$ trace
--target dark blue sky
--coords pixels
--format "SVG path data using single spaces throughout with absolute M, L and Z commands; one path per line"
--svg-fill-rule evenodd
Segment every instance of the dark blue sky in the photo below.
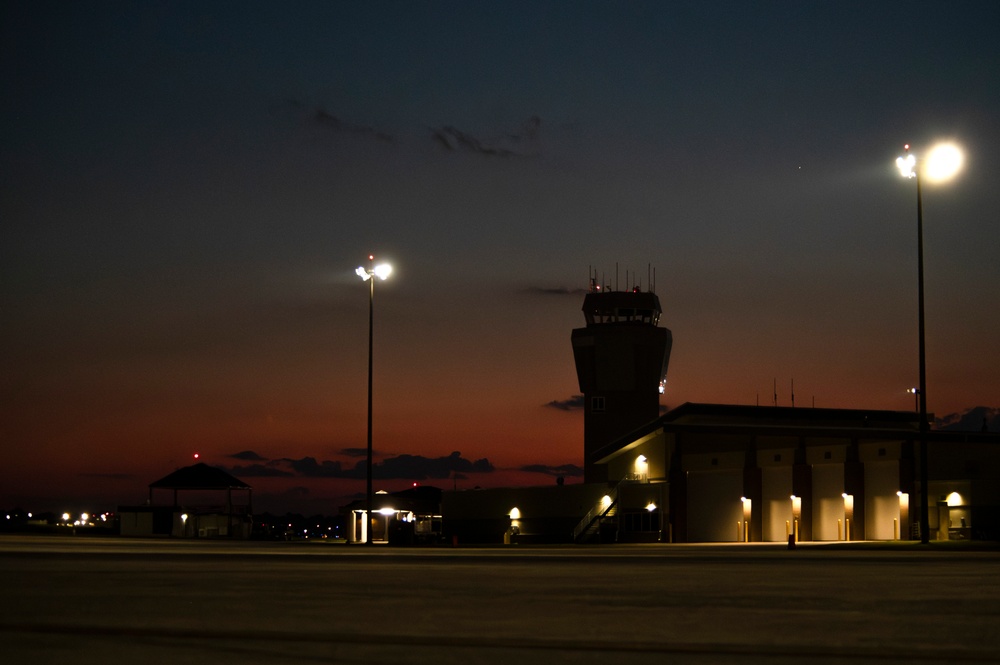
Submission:
M 581 416 L 542 406 L 577 392 L 568 332 L 584 322 L 579 310 L 589 269 L 646 283 L 650 265 L 675 343 L 665 402 L 770 403 L 773 380 L 785 405 L 794 378 L 798 405 L 911 409 L 905 389 L 916 382 L 916 191 L 892 167 L 904 141 L 919 150 L 944 137 L 965 145 L 967 167 L 952 184 L 925 189 L 929 408 L 941 414 L 1000 404 L 1000 264 L 997 260 L 1000 156 L 999 6 L 989 2 L 542 3 L 11 3 L 0 7 L 0 219 L 0 336 L 4 357 L 0 435 L 13 457 L 0 474 L 0 503 L 30 496 L 94 492 L 126 502 L 199 448 L 208 462 L 234 465 L 232 455 L 250 450 L 263 460 L 312 458 L 352 466 L 349 450 L 364 444 L 367 291 L 352 272 L 370 251 L 393 261 L 397 273 L 377 293 L 376 446 L 384 456 L 488 458 L 498 470 L 476 484 L 510 482 L 521 465 L 580 463 Z M 354 489 L 303 483 L 271 488 L 322 501 Z

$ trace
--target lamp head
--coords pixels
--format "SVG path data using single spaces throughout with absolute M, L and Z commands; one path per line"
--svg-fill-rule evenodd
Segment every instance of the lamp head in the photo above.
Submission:
M 896 164 L 904 178 L 915 178 L 918 174 L 917 168 L 921 169 L 920 175 L 930 183 L 940 183 L 951 179 L 961 170 L 964 160 L 964 156 L 960 147 L 953 143 L 947 142 L 937 144 L 930 149 L 925 156 L 918 161 L 916 157 L 909 152 L 909 143 L 904 146 L 905 154 L 897 158 Z
M 384 280 L 388 278 L 392 271 L 392 265 L 385 263 L 376 265 L 369 269 L 362 267 L 357 267 L 355 273 L 365 281 L 371 278 L 377 277 L 382 280 Z M 368 258 L 373 259 L 373 257 Z
M 915 156 L 909 153 L 909 145 L 905 145 L 906 155 L 898 157 L 896 161 L 897 168 L 899 168 L 901 175 L 905 178 L 912 178 L 916 176 L 916 160 Z
M 925 169 L 924 174 L 930 182 L 943 182 L 949 180 L 957 174 L 962 168 L 964 157 L 961 149 L 953 143 L 942 143 L 934 146 L 927 155 L 925 162 Z

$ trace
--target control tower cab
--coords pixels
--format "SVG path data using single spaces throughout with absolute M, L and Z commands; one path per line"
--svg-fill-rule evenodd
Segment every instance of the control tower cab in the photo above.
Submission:
M 572 342 L 579 387 L 584 396 L 584 483 L 607 482 L 607 472 L 605 466 L 597 466 L 598 452 L 621 437 L 659 417 L 659 400 L 666 374 L 672 342 L 671 330 L 657 326 L 662 312 L 656 293 L 637 288 L 627 291 L 605 291 L 592 280 L 590 291 L 584 298 L 583 309 L 587 327 L 572 330 Z

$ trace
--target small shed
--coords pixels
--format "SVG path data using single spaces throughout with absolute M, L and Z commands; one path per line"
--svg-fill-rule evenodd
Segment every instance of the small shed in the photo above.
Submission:
M 215 537 L 248 538 L 252 527 L 252 487 L 222 470 L 203 463 L 198 463 L 175 471 L 149 485 L 149 498 L 145 506 L 119 507 L 122 535 L 157 535 L 181 537 Z M 165 490 L 170 492 L 170 503 L 157 503 L 156 499 L 163 496 Z

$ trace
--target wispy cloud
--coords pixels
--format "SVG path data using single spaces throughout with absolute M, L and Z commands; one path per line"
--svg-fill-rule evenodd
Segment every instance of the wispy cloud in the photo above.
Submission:
M 235 453 L 228 456 L 228 457 L 244 461 L 263 461 L 267 458 L 262 457 L 253 451 L 247 450 L 241 452 Z
M 432 142 L 450 152 L 462 152 L 502 158 L 530 157 L 539 154 L 539 142 L 542 120 L 538 115 L 531 115 L 514 129 L 500 130 L 486 137 L 447 123 L 430 128 L 430 138 Z M 273 110 L 285 109 L 308 122 L 339 133 L 352 134 L 373 139 L 385 143 L 400 143 L 399 138 L 394 134 L 369 124 L 347 120 L 321 106 L 313 106 L 295 98 L 287 98 L 273 105 Z
M 517 155 L 513 151 L 492 146 L 484 143 L 475 137 L 452 126 L 446 126 L 432 130 L 432 138 L 440 145 L 451 151 L 462 150 L 485 155 L 505 157 L 509 157 Z
M 434 141 L 449 151 L 462 151 L 494 157 L 526 157 L 537 153 L 537 140 L 542 120 L 537 116 L 530 116 L 517 131 L 504 133 L 495 138 L 481 138 L 451 125 L 445 125 L 431 129 L 431 136 Z
M 254 464 L 243 466 L 239 465 L 225 469 L 230 473 L 239 478 L 260 477 L 293 477 L 295 474 L 289 471 L 279 468 L 272 463 L 266 464 Z
M 416 455 L 401 455 L 387 458 L 373 465 L 373 477 L 381 479 L 403 479 L 414 480 L 460 478 L 469 473 L 491 473 L 496 469 L 488 459 L 469 460 L 456 451 L 447 456 L 432 458 Z M 282 458 L 255 464 L 234 466 L 226 470 L 238 477 L 288 477 L 360 479 L 367 477 L 366 460 L 361 460 L 351 466 L 344 466 L 340 461 L 332 460 L 320 461 L 313 457 L 307 456 L 299 459 Z M 345 449 L 352 452 L 358 449 Z
M 954 413 L 936 419 L 935 427 L 942 430 L 974 432 L 978 431 L 995 432 L 1000 431 L 1000 408 L 982 406 L 978 406 L 966 410 L 960 413 Z
M 334 478 L 351 477 L 346 475 L 340 461 L 325 461 L 319 462 L 314 458 L 308 456 L 297 460 L 286 458 L 279 460 L 279 462 L 288 464 L 291 468 L 295 475 L 317 478 Z
M 554 400 L 549 402 L 544 405 L 546 407 L 566 411 L 572 411 L 579 410 L 584 408 L 584 395 L 576 395 L 564 400 Z
M 377 129 L 371 126 L 356 124 L 345 121 L 322 108 L 318 108 L 312 116 L 314 121 L 319 124 L 337 131 L 361 135 L 373 138 L 386 143 L 392 143 L 396 140 L 392 135 Z
M 411 479 L 418 480 L 430 478 L 439 479 L 449 478 L 455 473 L 490 473 L 494 471 L 494 466 L 485 458 L 473 461 L 464 458 L 457 451 L 446 457 L 433 458 L 411 455 L 402 455 L 387 459 L 375 467 L 373 473 L 376 477 L 386 479 Z

